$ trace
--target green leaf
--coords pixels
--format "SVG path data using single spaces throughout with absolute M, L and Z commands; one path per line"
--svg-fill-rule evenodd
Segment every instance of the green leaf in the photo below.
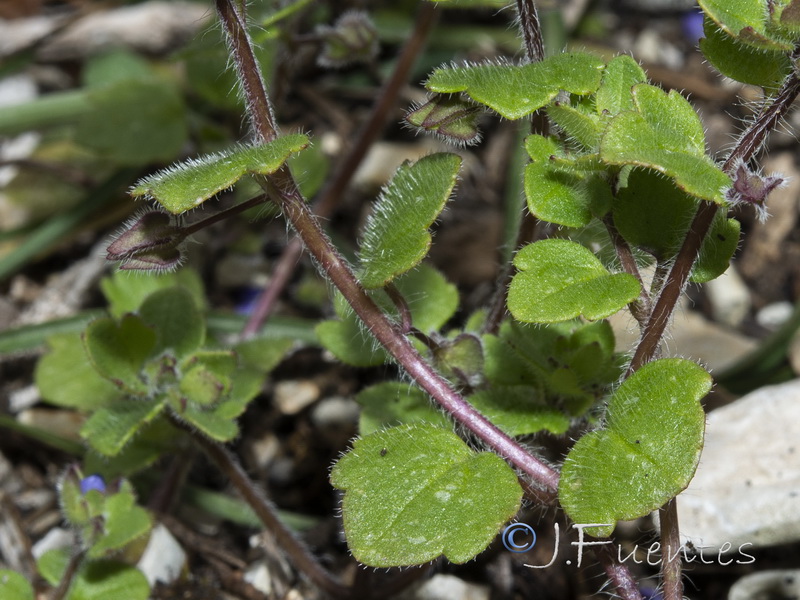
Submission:
M 599 115 L 607 114 L 613 116 L 624 111 L 634 110 L 633 98 L 631 92 L 634 85 L 647 82 L 647 77 L 644 71 L 634 59 L 627 55 L 620 55 L 609 61 L 603 73 L 602 80 L 596 95 L 596 110 Z
M 295 344 L 295 340 L 287 338 L 256 337 L 237 343 L 233 348 L 239 358 L 241 364 L 256 369 L 265 374 L 273 370 Z
M 102 515 L 103 528 L 102 533 L 93 543 L 86 554 L 90 558 L 101 558 L 143 536 L 149 532 L 152 526 L 151 518 L 145 510 L 136 504 L 134 495 L 128 483 L 120 491 L 105 498 Z
M 76 574 L 65 600 L 147 600 L 150 593 L 150 588 L 144 575 L 138 569 L 119 562 L 108 560 L 83 561 Z M 37 562 L 38 571 L 50 585 L 57 586 L 63 577 L 70 559 L 70 549 L 53 549 L 44 553 Z
M 439 341 L 437 347 L 433 349 L 434 364 L 439 372 L 445 377 L 455 382 L 460 382 L 463 386 L 476 387 L 484 381 L 482 376 L 484 364 L 483 349 L 480 339 L 475 335 L 467 333 L 460 333 L 455 338 Z
M 569 416 L 547 404 L 542 397 L 541 391 L 537 387 L 521 386 L 494 386 L 488 389 L 479 391 L 469 396 L 468 401 L 494 424 L 510 436 L 517 436 L 535 433 L 544 430 L 557 434 L 563 433 L 568 429 L 570 422 Z
M 528 207 L 532 214 L 541 220 L 569 227 L 582 227 L 588 225 L 594 216 L 603 216 L 611 204 L 612 196 L 610 187 L 603 177 L 596 175 L 585 175 L 579 172 L 573 172 L 560 168 L 549 161 L 533 161 L 526 166 L 524 186 Z
M 91 411 L 111 403 L 121 398 L 120 390 L 115 384 L 100 375 L 88 359 L 80 333 L 66 333 L 49 337 L 47 341 L 50 350 L 37 363 L 34 376 L 36 385 L 44 400 L 55 405 L 86 411 Z
M 172 160 L 179 152 L 185 141 L 188 133 L 185 116 L 185 107 L 180 93 L 176 86 L 161 80 L 125 79 L 90 90 L 88 98 L 92 108 L 81 117 L 76 134 L 76 140 L 103 157 L 125 165 L 142 165 L 152 162 Z
M 559 486 L 560 503 L 574 522 L 605 524 L 585 530 L 590 535 L 609 536 L 618 520 L 629 520 L 648 514 L 682 491 L 693 477 L 702 450 L 705 416 L 699 400 L 711 389 L 712 380 L 708 373 L 696 364 L 682 359 L 662 359 L 647 364 L 625 380 L 610 399 L 604 428 L 587 434 L 578 441 L 568 455 L 563 466 Z
M 129 399 L 98 410 L 88 419 L 81 429 L 81 436 L 88 441 L 91 446 L 103 455 L 110 456 L 116 456 L 138 431 L 158 417 L 164 408 L 164 402 L 160 400 L 137 400 Z
M 724 75 L 740 82 L 763 87 L 770 90 L 778 87 L 791 72 L 792 68 L 791 60 L 784 52 L 750 47 L 744 45 L 720 29 L 707 18 L 704 23 L 705 37 L 700 40 L 700 48 L 705 57 Z
M 633 87 L 634 99 L 638 112 L 628 111 L 621 113 L 611 121 L 601 142 L 601 158 L 608 163 L 619 165 L 635 165 L 654 169 L 673 178 L 679 188 L 694 196 L 720 204 L 724 204 L 723 191 L 731 185 L 729 177 L 719 169 L 705 153 L 704 133 L 699 119 L 689 103 L 679 94 L 673 90 L 668 94 L 652 85 L 639 84 Z
M 407 423 L 415 423 L 422 422 L 446 427 L 450 426 L 450 421 L 440 410 L 436 409 L 428 395 L 420 389 L 407 383 L 395 382 L 385 382 L 368 387 L 362 391 L 354 398 L 362 407 L 359 422 L 359 432 L 362 436 L 394 426 Z
M 684 239 L 690 223 L 698 207 L 698 200 L 675 187 L 672 182 L 651 171 L 637 170 L 630 173 L 627 186 L 620 189 L 614 201 L 613 212 L 614 222 L 621 235 L 633 246 L 651 253 L 660 261 L 670 261 L 677 253 Z M 699 283 L 716 278 L 726 270 L 737 247 L 739 238 L 739 223 L 733 219 L 728 219 L 721 210 L 703 244 L 700 254 L 692 275 L 692 281 Z
M 190 291 L 196 305 L 202 308 L 206 307 L 205 294 L 202 281 L 196 270 L 187 267 L 174 272 L 157 274 L 138 275 L 117 271 L 101 280 L 100 287 L 109 305 L 109 313 L 116 318 L 120 318 L 124 313 L 135 312 L 149 295 L 158 290 L 179 285 Z
M 515 257 L 514 264 L 519 272 L 514 276 L 509 290 L 508 307 L 514 317 L 523 322 L 547 323 L 569 320 L 581 315 L 590 320 L 602 319 L 613 314 L 639 296 L 640 287 L 636 278 L 626 273 L 610 274 L 590 250 L 574 242 L 558 239 L 550 239 L 531 244 L 523 248 Z
M 582 109 L 557 102 L 546 108 L 547 115 L 561 128 L 569 139 L 577 141 L 587 150 L 597 151 L 605 125 L 597 115 Z
M 345 534 L 350 549 L 357 560 L 369 566 L 386 567 L 422 564 L 443 554 L 452 562 L 459 564 L 468 561 L 486 548 L 504 524 L 519 510 L 522 492 L 514 472 L 499 456 L 489 452 L 476 453 L 448 429 L 432 425 L 410 424 L 374 433 L 355 442 L 353 448 L 337 462 L 331 474 L 332 485 L 345 491 L 342 505 Z
M 179 385 L 180 392 L 188 401 L 203 405 L 213 405 L 228 395 L 231 389 L 231 383 L 230 376 L 236 368 L 236 358 L 232 352 L 226 351 L 220 351 L 212 352 L 206 351 L 193 356 L 183 368 L 183 373 Z
M 147 296 L 139 311 L 140 318 L 155 331 L 157 342 L 152 354 L 159 354 L 167 350 L 179 359 L 199 349 L 205 339 L 205 323 L 202 315 L 195 303 L 192 293 L 183 287 L 177 286 L 158 290 Z
M 14 571 L 7 569 L 0 569 L 0 596 L 5 600 L 34 600 L 34 592 L 30 583 L 20 574 Z
M 186 434 L 178 431 L 164 419 L 157 418 L 141 427 L 122 449 L 111 457 L 103 454 L 94 449 L 90 446 L 84 456 L 83 460 L 84 472 L 98 474 L 109 480 L 121 476 L 130 476 L 150 466 L 162 457 L 173 455 L 179 451 Z
M 424 333 L 436 332 L 453 316 L 459 305 L 458 291 L 455 286 L 447 282 L 442 274 L 429 265 L 423 264 L 416 269 L 399 278 L 395 283 L 398 290 L 408 303 L 412 318 L 412 324 Z M 334 307 L 340 320 L 330 320 L 321 322 L 315 329 L 321 344 L 335 355 L 339 360 L 354 366 L 373 366 L 382 364 L 388 360 L 386 353 L 376 342 L 338 292 L 334 297 Z M 397 313 L 393 304 L 382 290 L 372 292 L 373 299 L 385 310 L 390 313 Z
M 462 145 L 473 145 L 478 143 L 481 138 L 478 122 L 481 111 L 479 107 L 460 96 L 435 94 L 424 103 L 410 110 L 405 117 L 405 122 L 421 131 L 440 135 L 444 141 Z
M 364 287 L 370 289 L 382 287 L 399 275 L 407 272 L 417 266 L 428 253 L 431 243 L 431 236 L 428 229 L 442 210 L 453 190 L 462 160 L 457 154 L 437 153 L 422 158 L 414 163 L 404 162 L 381 194 L 366 225 L 360 248 L 360 256 L 362 268 L 359 279 Z
M 188 407 L 180 413 L 180 417 L 211 439 L 221 442 L 226 442 L 231 440 L 239 434 L 239 429 L 237 423 L 231 420 L 243 412 L 244 406 L 240 403 L 225 402 L 218 405 L 210 412 L 192 407 Z M 236 410 L 230 410 L 235 406 Z
M 596 91 L 600 83 L 601 71 L 605 63 L 599 58 L 587 53 L 565 53 L 548 58 L 543 61 L 519 66 L 502 64 L 444 68 L 436 69 L 425 84 L 430 91 L 441 93 L 465 92 L 472 100 L 491 108 L 504 117 L 512 120 L 521 118 L 543 107 L 555 98 L 562 89 L 574 94 L 585 95 Z
M 83 338 L 87 354 L 100 375 L 111 381 L 121 389 L 129 393 L 143 395 L 149 391 L 140 374 L 145 361 L 151 353 L 156 343 L 156 333 L 137 316 L 129 314 L 122 317 L 119 323 L 109 318 L 98 319 L 89 324 Z
M 715 22 L 727 35 L 732 36 L 744 43 L 760 48 L 773 48 L 777 50 L 792 51 L 792 44 L 779 38 L 766 30 L 767 10 L 764 0 L 699 0 L 699 4 L 705 14 Z
M 704 240 L 697 260 L 691 274 L 690 280 L 695 283 L 705 283 L 718 277 L 726 271 L 730 264 L 733 255 L 738 247 L 741 225 L 736 219 L 728 219 L 723 211 L 718 211 L 708 235 Z
M 257 146 L 241 147 L 181 163 L 143 179 L 132 189 L 131 194 L 134 198 L 143 197 L 155 199 L 160 205 L 173 214 L 180 214 L 197 207 L 219 192 L 232 186 L 247 173 L 266 175 L 274 173 L 280 168 L 290 155 L 305 148 L 310 143 L 306 136 L 297 134 L 280 137 L 267 144 Z

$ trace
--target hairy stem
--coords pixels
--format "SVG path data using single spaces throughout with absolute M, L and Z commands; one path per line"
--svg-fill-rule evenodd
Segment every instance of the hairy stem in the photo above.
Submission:
M 73 580 L 77 573 L 85 556 L 85 551 L 81 550 L 73 553 L 70 558 L 61 580 L 56 588 L 53 592 L 50 600 L 63 600 L 66 596 L 69 590 Z
M 610 545 L 598 545 L 593 548 L 598 561 L 601 565 L 619 597 L 625 600 L 643 600 L 637 583 L 625 565 L 619 561 L 615 553 L 611 550 Z
M 659 514 L 661 530 L 661 539 L 662 559 L 661 570 L 664 596 L 665 600 L 682 600 L 684 588 L 681 573 L 681 554 L 678 550 L 681 544 L 677 511 L 677 499 L 673 498 L 659 509 Z
M 630 246 L 617 229 L 614 223 L 613 218 L 610 213 L 602 220 L 608 232 L 615 249 L 616 253 L 624 272 L 633 275 L 638 280 L 640 287 L 639 299 L 629 305 L 632 316 L 636 319 L 640 326 L 644 326 L 649 312 L 650 299 L 634 257 Z
M 402 86 L 407 82 L 409 75 L 431 32 L 438 16 L 434 3 L 425 2 L 419 10 L 411 36 L 404 45 L 394 69 L 373 106 L 370 114 L 357 133 L 355 142 L 349 150 L 331 178 L 322 189 L 314 206 L 314 212 L 320 218 L 328 218 L 334 213 L 344 192 L 369 149 L 384 129 L 390 112 L 396 104 Z M 259 298 L 242 334 L 243 338 L 251 336 L 258 330 L 274 309 L 278 298 L 287 284 L 291 274 L 302 253 L 302 243 L 296 236 L 287 245 L 276 264 L 270 283 Z
M 543 38 L 539 19 L 535 4 L 533 0 L 517 0 L 516 3 L 520 22 L 520 26 L 525 44 L 527 57 L 530 62 L 537 62 L 543 60 L 544 56 L 544 51 Z
M 248 476 L 230 452 L 221 445 L 199 433 L 194 429 L 175 417 L 171 417 L 170 422 L 176 427 L 188 433 L 233 485 L 245 501 L 249 504 L 266 528 L 274 537 L 278 545 L 292 560 L 294 565 L 308 577 L 313 583 L 333 597 L 342 598 L 350 596 L 350 590 L 323 567 L 309 551 L 303 543 L 278 517 L 275 509 L 258 487 Z

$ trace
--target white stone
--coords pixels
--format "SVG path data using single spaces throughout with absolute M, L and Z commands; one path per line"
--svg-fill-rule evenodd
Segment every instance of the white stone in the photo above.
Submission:
M 800 570 L 768 570 L 747 575 L 738 580 L 729 591 L 728 600 L 750 600 L 762 598 L 800 598 Z
M 764 306 L 756 315 L 756 321 L 763 327 L 770 330 L 777 330 L 787 321 L 791 318 L 794 308 L 793 304 L 787 301 L 781 301 Z
M 66 548 L 71 548 L 75 543 L 75 537 L 73 531 L 58 527 L 54 527 L 47 532 L 44 536 L 33 545 L 31 552 L 35 559 L 40 559 L 42 555 L 51 550 L 56 550 Z
M 165 526 L 159 524 L 152 530 L 150 538 L 143 554 L 136 566 L 142 571 L 151 587 L 157 582 L 171 583 L 179 578 L 186 564 L 186 554 L 182 547 Z
M 430 579 L 417 589 L 411 598 L 418 600 L 451 600 L 455 599 L 464 600 L 489 600 L 490 594 L 488 587 L 467 582 L 453 575 L 441 574 L 437 574 Z
M 694 545 L 718 549 L 727 542 L 735 554 L 744 543 L 756 547 L 800 541 L 800 379 L 785 384 L 765 387 L 710 413 L 707 420 L 705 445 L 697 472 L 689 487 L 677 498 L 682 539 L 690 539 Z
M 724 274 L 706 284 L 705 289 L 712 307 L 712 313 L 718 322 L 734 327 L 740 325 L 748 313 L 751 307 L 751 299 L 749 290 L 736 269 L 732 264 Z
M 288 415 L 293 415 L 298 413 L 318 399 L 320 395 L 320 390 L 318 385 L 311 381 L 288 380 L 279 382 L 275 387 L 273 396 L 276 403 L 282 413 Z

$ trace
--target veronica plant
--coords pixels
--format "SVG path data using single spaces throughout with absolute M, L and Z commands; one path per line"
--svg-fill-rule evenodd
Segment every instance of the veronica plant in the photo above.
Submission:
M 419 565 L 441 556 L 460 564 L 481 553 L 520 509 L 523 498 L 561 507 L 574 522 L 595 524 L 587 533 L 610 537 L 617 523 L 661 510 L 664 598 L 682 598 L 675 496 L 689 484 L 703 446 L 704 416 L 699 400 L 711 389 L 711 376 L 698 364 L 679 358 L 659 358 L 659 343 L 686 282 L 706 282 L 724 273 L 739 241 L 739 224 L 726 213 L 735 202 L 762 206 L 781 178 L 761 176 L 751 163 L 768 133 L 786 113 L 800 89 L 795 63 L 800 26 L 800 0 L 703 1 L 707 35 L 700 48 L 723 74 L 765 88 L 765 104 L 722 165 L 708 154 L 703 128 L 693 107 L 681 94 L 651 85 L 644 70 L 628 55 L 606 60 L 584 51 L 544 55 L 536 9 L 530 0 L 516 1 L 527 60 L 444 66 L 434 70 L 424 82 L 431 99 L 412 108 L 407 123 L 462 145 L 479 142 L 478 117 L 484 111 L 513 121 L 544 114 L 552 130 L 530 134 L 521 149 L 529 157 L 523 179 L 527 209 L 536 219 L 563 227 L 559 236 L 522 245 L 498 291 L 499 309 L 477 312 L 458 327 L 445 329 L 460 305 L 456 289 L 425 260 L 432 243 L 430 228 L 456 190 L 462 160 L 456 152 L 436 153 L 400 167 L 378 197 L 360 239 L 356 265 L 343 260 L 305 200 L 285 160 L 308 146 L 311 137 L 280 133 L 248 34 L 243 3 L 215 0 L 253 129 L 250 142 L 225 152 L 184 162 L 140 181 L 132 195 L 152 199 L 165 211 L 140 218 L 110 248 L 111 257 L 139 270 L 176 264 L 187 232 L 172 218 L 203 204 L 248 173 L 266 194 L 253 200 L 277 205 L 333 288 L 336 317 L 317 326 L 319 341 L 343 362 L 358 366 L 397 363 L 406 383 L 386 382 L 360 392 L 362 435 L 332 469 L 331 484 L 343 491 L 343 522 L 348 545 L 357 561 L 375 567 Z M 194 320 L 179 328 L 173 325 L 192 311 L 186 292 L 166 291 L 149 296 L 136 314 L 92 323 L 83 342 L 96 370 L 134 401 L 123 408 L 100 407 L 84 428 L 89 443 L 105 455 L 122 450 L 125 436 L 103 434 L 110 410 L 130 431 L 164 417 L 172 426 L 191 430 L 213 458 L 218 460 L 271 528 L 273 516 L 219 444 L 235 435 L 234 419 L 255 392 L 249 379 L 233 375 L 236 364 L 228 350 L 202 350 L 203 334 Z M 559 436 L 573 424 L 590 424 L 559 465 L 546 462 L 517 439 L 546 431 Z M 643 332 L 636 346 L 619 354 L 607 317 L 630 309 Z M 640 598 L 639 588 L 616 558 L 598 551 L 598 557 L 621 598 Z M 344 597 L 350 592 L 292 545 L 295 563 L 331 594 Z M 612 260 L 597 252 L 580 230 L 600 231 L 616 252 Z M 649 286 L 639 271 L 644 262 L 655 265 L 655 277 Z M 418 24 L 430 21 L 435 9 L 424 3 Z M 121 338 L 140 340 L 120 353 Z M 348 176 L 334 176 L 340 190 Z

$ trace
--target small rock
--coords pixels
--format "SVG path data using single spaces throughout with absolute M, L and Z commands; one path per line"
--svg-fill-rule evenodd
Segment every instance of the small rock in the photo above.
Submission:
M 186 566 L 186 554 L 182 547 L 165 526 L 157 524 L 152 531 L 147 545 L 137 565 L 147 579 L 151 587 L 157 582 L 169 584 L 177 580 Z
M 695 477 L 677 501 L 682 537 L 690 539 L 694 545 L 736 553 L 751 547 L 760 547 L 800 541 L 800 420 L 800 379 L 783 384 L 763 388 L 708 414 L 704 448 Z
M 324 428 L 337 428 L 352 425 L 358 421 L 360 410 L 360 406 L 353 399 L 336 396 L 325 399 L 315 406 L 310 415 L 312 421 L 317 427 Z
M 724 274 L 706 284 L 705 289 L 712 307 L 713 316 L 717 322 L 734 327 L 738 327 L 747 315 L 751 307 L 750 291 L 732 264 Z
M 729 590 L 728 600 L 757 600 L 761 599 L 780 600 L 795 600 L 800 597 L 800 570 L 767 570 L 745 576 L 738 580 Z
M 489 588 L 486 586 L 470 583 L 452 575 L 442 574 L 437 574 L 427 581 L 410 596 L 403 597 L 416 600 L 451 600 L 455 599 L 464 600 L 489 600 L 490 595 Z
M 244 573 L 244 580 L 250 584 L 266 596 L 272 595 L 272 580 L 268 566 L 265 562 L 261 561 L 250 566 Z
M 756 315 L 756 320 L 763 328 L 773 331 L 779 329 L 791 316 L 794 310 L 793 304 L 787 301 L 783 301 L 770 304 L 762 308 Z
M 37 385 L 30 385 L 23 388 L 12 391 L 9 395 L 9 412 L 16 414 L 35 405 L 41 398 Z
M 273 396 L 275 402 L 283 414 L 288 415 L 293 415 L 298 413 L 318 399 L 321 392 L 318 385 L 312 381 L 306 381 L 290 380 L 280 382 L 275 386 Z
M 33 555 L 37 560 L 48 551 L 66 548 L 71 548 L 75 543 L 75 534 L 70 530 L 58 527 L 54 527 L 38 541 L 33 546 L 31 551 Z

